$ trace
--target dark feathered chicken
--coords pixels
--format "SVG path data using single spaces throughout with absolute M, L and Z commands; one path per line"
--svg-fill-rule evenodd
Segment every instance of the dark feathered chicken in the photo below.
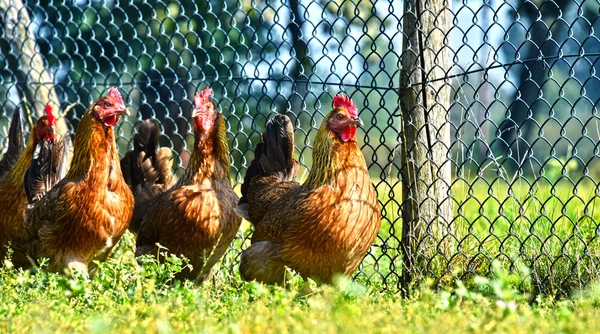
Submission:
M 159 140 L 161 133 L 160 127 L 155 120 L 148 119 L 143 122 L 133 139 L 134 143 L 134 149 L 128 152 L 121 161 L 121 167 L 124 178 L 134 194 L 135 202 L 134 214 L 129 227 L 132 232 L 137 233 L 143 215 L 147 209 L 148 202 L 169 189 L 176 183 L 176 178 L 171 169 L 173 161 L 172 151 L 168 148 L 158 148 Z
M 240 267 L 242 277 L 246 280 L 256 280 L 272 284 L 283 284 L 286 266 L 309 278 L 330 283 L 335 274 L 351 275 L 357 268 L 375 239 L 382 223 L 378 200 L 367 169 L 365 161 L 355 136 L 357 126 L 362 124 L 354 104 L 349 98 L 339 95 L 334 98 L 334 109 L 327 114 L 317 133 L 313 150 L 313 165 L 307 180 L 302 185 L 293 181 L 297 168 L 293 156 L 293 134 L 291 122 L 286 116 L 280 115 L 269 121 L 265 132 L 245 177 L 240 205 L 235 211 L 250 220 L 255 228 L 252 238 L 252 245 L 243 252 Z
M 183 271 L 179 277 L 202 280 L 206 278 L 217 261 L 221 258 L 232 241 L 241 223 L 241 218 L 237 217 L 233 210 L 239 199 L 232 189 L 229 171 L 230 163 L 225 120 L 222 114 L 218 112 L 213 102 L 209 98 L 212 93 L 212 89 L 208 88 L 195 96 L 195 108 L 193 113 L 195 141 L 191 158 L 184 174 L 175 186 L 152 201 L 146 208 L 137 238 L 136 255 L 150 254 L 158 255 L 157 243 L 167 248 L 170 253 L 187 256 L 194 270 Z

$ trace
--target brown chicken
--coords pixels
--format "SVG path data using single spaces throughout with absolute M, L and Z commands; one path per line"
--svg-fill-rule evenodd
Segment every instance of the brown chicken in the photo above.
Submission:
M 23 247 L 23 230 L 25 207 L 27 203 L 27 197 L 24 188 L 24 177 L 34 155 L 34 151 L 39 145 L 50 141 L 54 141 L 56 125 L 51 106 L 47 105 L 45 109 L 46 115 L 39 118 L 33 130 L 30 135 L 26 146 L 8 173 L 0 178 L 0 228 L 0 257 L 3 259 L 6 255 L 9 244 L 14 252 L 12 256 L 13 264 L 19 267 L 29 267 L 30 264 L 25 255 Z M 20 122 L 20 111 L 14 111 L 18 114 L 13 118 L 13 122 Z M 18 142 L 18 138 L 12 137 L 10 145 Z M 6 154 L 12 154 L 10 147 Z
M 298 168 L 293 156 L 294 143 L 292 126 L 288 117 L 279 115 L 269 121 L 261 143 L 256 147 L 255 156 L 245 176 L 240 204 L 236 211 L 254 224 L 251 246 L 243 251 L 240 268 L 242 278 L 249 281 L 255 280 L 270 284 L 283 284 L 285 279 L 285 265 L 305 277 L 310 277 L 319 282 L 331 282 L 335 274 L 350 275 L 355 272 L 377 235 L 381 224 L 380 206 L 366 166 L 365 160 L 355 137 L 357 126 L 362 124 L 355 105 L 348 97 L 338 95 L 333 99 L 334 108 L 325 117 L 317 133 L 313 149 L 313 165 L 307 180 L 301 185 L 293 181 Z
M 159 250 L 156 244 L 166 247 L 171 254 L 187 256 L 194 270 L 187 269 L 180 273 L 179 278 L 197 279 L 201 281 L 207 278 L 212 268 L 223 255 L 233 239 L 241 223 L 241 219 L 234 213 L 233 208 L 237 206 L 238 198 L 232 188 L 230 178 L 230 160 L 226 132 L 226 124 L 223 115 L 217 111 L 215 104 L 210 99 L 212 91 L 209 87 L 195 96 L 193 116 L 195 141 L 191 158 L 184 174 L 173 188 L 155 198 L 148 206 L 141 223 L 136 242 L 136 255 L 150 254 L 158 255 Z
M 127 110 L 117 88 L 110 88 L 108 95 L 91 104 L 79 123 L 74 139 L 74 149 L 71 167 L 66 176 L 28 211 L 25 223 L 26 235 L 26 250 L 32 259 L 49 258 L 50 270 L 58 271 L 68 269 L 71 273 L 88 274 L 88 266 L 95 260 L 104 261 L 127 228 L 132 216 L 134 203 L 133 195 L 122 176 L 113 128 L 123 114 L 127 114 Z
M 159 124 L 155 120 L 149 119 L 143 122 L 133 139 L 134 143 L 134 149 L 128 152 L 121 161 L 121 169 L 126 182 L 130 187 L 134 195 L 135 201 L 134 213 L 129 228 L 132 232 L 137 233 L 144 213 L 147 209 L 148 203 L 157 196 L 171 188 L 177 180 L 171 169 L 173 164 L 173 155 L 171 150 L 165 147 L 158 149 L 158 145 L 161 132 Z

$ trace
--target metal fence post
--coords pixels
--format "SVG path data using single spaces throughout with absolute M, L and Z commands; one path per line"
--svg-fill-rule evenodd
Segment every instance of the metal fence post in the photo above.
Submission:
M 444 79 L 450 68 L 449 51 L 447 35 L 450 31 L 452 13 L 447 0 L 407 0 L 404 7 L 402 68 L 401 73 L 400 103 L 402 114 L 401 128 L 402 134 L 402 154 L 403 162 L 401 172 L 403 187 L 402 216 L 403 220 L 402 243 L 404 264 L 403 269 L 403 293 L 408 293 L 410 282 L 423 276 L 437 266 L 447 267 L 452 248 L 452 203 L 450 195 L 451 173 L 451 165 L 448 154 L 451 145 L 448 112 L 450 104 L 450 87 Z

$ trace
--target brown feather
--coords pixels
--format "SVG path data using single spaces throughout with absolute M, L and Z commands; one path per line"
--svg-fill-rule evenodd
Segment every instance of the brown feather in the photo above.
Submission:
M 104 97 L 90 106 L 81 120 L 75 135 L 72 166 L 64 179 L 33 206 L 25 223 L 28 255 L 35 259 L 46 257 L 50 259 L 50 270 L 75 269 L 85 272 L 92 261 L 105 259 L 127 228 L 133 212 L 133 196 L 123 178 L 120 167 L 113 128 L 102 123 L 94 116 L 94 108 L 104 103 L 110 97 Z
M 240 270 L 243 278 L 247 280 L 255 279 L 266 283 L 277 284 L 283 281 L 284 266 L 288 266 L 305 277 L 310 277 L 319 281 L 330 282 L 335 274 L 351 275 L 357 268 L 377 235 L 381 224 L 381 215 L 375 190 L 371 182 L 364 158 L 355 139 L 345 142 L 328 128 L 327 123 L 336 108 L 325 119 L 316 137 L 313 155 L 313 167 L 306 182 L 301 185 L 295 184 L 275 173 L 253 178 L 248 189 L 248 212 L 255 229 L 252 238 L 252 245 L 243 252 Z M 264 142 L 270 140 L 268 135 L 263 135 Z
M 150 202 L 142 219 L 136 243 L 136 255 L 150 254 L 158 255 L 157 243 L 167 248 L 170 253 L 187 256 L 194 269 L 183 271 L 179 277 L 204 280 L 214 265 L 223 255 L 232 241 L 241 223 L 241 219 L 233 211 L 239 200 L 232 188 L 229 176 L 229 153 L 226 136 L 226 124 L 222 114 L 218 114 L 214 127 L 209 133 L 196 132 L 195 144 L 189 164 L 183 176 L 175 186 Z
M 134 194 L 135 202 L 134 214 L 130 226 L 130 230 L 135 233 L 138 231 L 141 221 L 149 203 L 152 199 L 170 189 L 176 182 L 176 176 L 172 173 L 173 156 L 172 151 L 168 148 L 158 148 L 158 144 L 161 134 L 160 127 L 156 121 L 151 119 L 148 119 L 143 122 L 134 138 L 134 150 L 128 152 L 125 157 L 121 160 L 121 167 L 126 181 Z
M 4 178 L 0 178 L 0 218 L 0 258 L 5 259 L 7 252 L 7 248 L 9 245 L 13 250 L 13 264 L 19 267 L 29 267 L 29 261 L 27 261 L 23 247 L 23 236 L 24 230 L 23 226 L 24 220 L 25 208 L 27 201 L 23 183 L 25 173 L 32 160 L 34 148 L 36 144 L 35 137 L 32 132 L 30 136 L 24 151 L 20 155 L 15 165 Z
M 47 116 L 42 116 L 38 120 L 30 135 L 24 150 L 19 156 L 13 167 L 4 177 L 0 178 L 0 198 L 4 199 L 0 203 L 0 256 L 4 259 L 8 245 L 13 249 L 13 264 L 19 267 L 28 268 L 31 264 L 26 255 L 24 241 L 24 222 L 26 214 L 27 198 L 25 180 L 26 173 L 32 162 L 36 148 L 46 140 L 54 140 L 54 136 L 46 137 L 50 125 Z M 44 192 L 55 184 L 64 174 L 54 173 L 66 169 L 67 163 L 62 160 L 57 166 L 60 170 L 55 170 L 46 182 L 42 182 L 43 188 L 36 191 L 37 197 L 42 196 Z M 44 159 L 51 163 L 63 158 L 54 146 L 53 150 L 44 153 L 45 155 L 52 154 L 52 160 Z M 15 111 L 13 122 L 21 123 L 19 112 Z M 37 133 L 45 133 L 43 141 L 37 137 Z M 11 134 L 22 133 L 22 129 L 14 132 L 11 124 Z M 68 135 L 63 141 L 68 141 Z M 64 143 L 60 140 L 59 145 Z

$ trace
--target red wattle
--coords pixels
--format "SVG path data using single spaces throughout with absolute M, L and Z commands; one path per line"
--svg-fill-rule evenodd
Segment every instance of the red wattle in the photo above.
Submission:
M 357 127 L 355 126 L 348 126 L 340 131 L 340 136 L 343 141 L 346 142 L 354 138 L 356 133 Z
M 113 115 L 106 117 L 103 121 L 106 126 L 110 126 L 111 127 L 116 125 L 119 120 L 119 116 L 115 114 L 116 115 Z

